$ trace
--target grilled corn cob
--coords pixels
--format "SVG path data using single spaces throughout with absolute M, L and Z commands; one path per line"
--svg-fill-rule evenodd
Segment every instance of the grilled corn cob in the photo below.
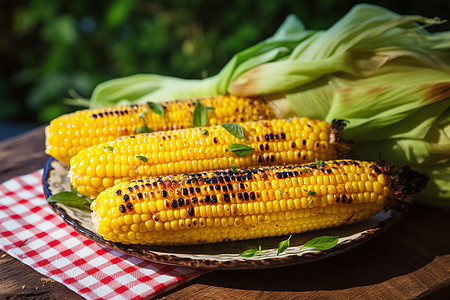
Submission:
M 91 205 L 93 223 L 99 235 L 107 240 L 129 244 L 168 245 L 210 243 L 284 235 L 345 225 L 355 223 L 368 218 L 388 207 L 396 206 L 397 200 L 410 202 L 413 196 L 424 188 L 428 180 L 427 176 L 411 170 L 406 166 L 393 173 L 392 168 L 383 162 L 379 163 L 349 160 L 340 160 L 314 163 L 305 165 L 277 166 L 254 169 L 216 171 L 185 175 L 166 176 L 128 182 L 122 182 L 102 192 Z
M 221 126 L 215 126 L 146 134 L 121 138 L 115 141 L 103 144 L 83 150 L 76 156 L 71 159 L 69 177 L 72 185 L 77 191 L 86 196 L 95 198 L 101 191 L 121 181 L 146 178 L 153 176 L 169 175 L 230 168 L 234 165 L 238 168 L 242 168 L 261 165 L 289 164 L 332 159 L 342 156 L 346 150 L 346 144 L 342 137 L 343 121 L 333 121 L 331 125 L 323 121 L 310 120 L 306 118 L 296 119 L 277 120 L 241 123 L 246 140 L 237 138 Z M 243 157 L 238 156 L 230 150 L 230 144 L 247 143 L 254 149 L 252 153 Z
M 149 128 L 154 131 L 161 131 L 192 127 L 193 112 L 198 100 L 205 106 L 213 108 L 208 117 L 209 125 L 215 125 L 225 123 L 252 121 L 274 118 L 271 107 L 261 99 L 251 98 L 242 98 L 234 96 L 217 96 L 209 98 L 182 100 L 162 103 L 164 110 L 164 116 L 154 113 L 146 104 L 136 105 L 130 105 L 100 109 L 82 110 L 56 118 L 46 128 L 46 153 L 64 163 L 68 164 L 71 157 L 75 156 L 81 150 L 90 146 L 113 140 L 121 136 L 136 134 L 137 128 Z

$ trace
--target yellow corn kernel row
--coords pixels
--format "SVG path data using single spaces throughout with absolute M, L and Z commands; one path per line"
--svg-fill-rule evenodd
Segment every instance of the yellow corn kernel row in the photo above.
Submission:
M 393 175 L 390 167 L 383 163 L 349 160 L 338 160 L 304 165 L 276 166 L 235 171 L 229 170 L 183 175 L 166 176 L 128 182 L 122 182 L 102 192 L 91 205 L 93 223 L 98 234 L 107 240 L 129 244 L 170 245 L 209 243 L 240 240 L 293 234 L 355 223 L 368 218 L 390 206 L 395 206 L 397 201 L 412 197 L 424 188 L 428 179 L 425 175 L 406 169 Z
M 69 175 L 72 186 L 83 195 L 90 197 L 95 197 L 103 190 L 121 181 L 147 178 L 153 176 L 169 175 L 230 168 L 234 165 L 238 168 L 252 167 L 262 165 L 290 164 L 332 159 L 342 156 L 346 150 L 346 145 L 342 137 L 342 130 L 343 126 L 341 121 L 333 121 L 331 125 L 324 121 L 299 118 L 285 120 L 271 120 L 241 123 L 246 139 L 239 139 L 221 126 L 214 126 L 152 133 L 122 138 L 111 142 L 86 149 L 71 159 Z M 236 155 L 229 148 L 231 144 L 247 144 L 254 149 L 251 154 L 241 157 Z
M 192 127 L 193 113 L 197 101 L 209 108 L 208 117 L 208 124 L 213 125 L 237 122 L 254 121 L 274 118 L 273 112 L 268 104 L 261 99 L 251 98 L 243 98 L 235 96 L 217 96 L 208 98 L 180 100 L 161 103 L 164 109 L 164 116 L 154 113 L 146 104 L 121 106 L 100 109 L 82 110 L 56 118 L 46 128 L 46 153 L 64 163 L 68 164 L 71 158 L 84 148 L 113 140 L 121 136 L 136 134 L 136 130 L 145 126 L 154 131 L 162 131 L 186 128 Z

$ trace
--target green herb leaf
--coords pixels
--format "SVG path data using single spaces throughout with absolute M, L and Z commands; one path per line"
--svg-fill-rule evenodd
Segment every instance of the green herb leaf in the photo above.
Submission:
M 240 139 L 246 139 L 244 135 L 243 128 L 238 124 L 222 124 L 221 126 L 227 130 L 230 133 L 236 137 Z
M 108 151 L 113 152 L 114 150 L 114 148 L 110 146 L 104 146 L 103 149 L 110 150 Z
M 144 162 L 147 162 L 148 161 L 147 157 L 139 155 L 134 156 Z
M 152 112 L 161 116 L 164 116 L 165 110 L 164 112 L 164 108 L 161 104 L 153 102 L 147 102 L 147 106 L 152 110 Z
M 252 257 L 261 252 L 261 248 L 260 244 L 258 248 L 256 248 L 248 249 L 244 251 L 240 254 L 239 255 L 239 256 L 246 257 Z
M 317 165 L 321 165 L 324 164 L 323 160 L 317 160 L 317 157 L 315 160 L 315 164 Z
M 234 154 L 241 157 L 244 157 L 251 153 L 253 150 L 254 152 L 254 148 L 251 147 L 243 144 L 232 144 L 229 146 L 229 150 Z
M 310 173 L 311 171 L 312 170 L 306 168 L 301 170 L 306 173 Z
M 136 129 L 136 133 L 138 134 L 143 133 L 151 133 L 155 131 L 153 130 L 146 125 L 142 125 L 144 126 L 141 126 Z
M 327 250 L 332 248 L 336 246 L 339 240 L 339 237 L 335 236 L 321 236 L 323 237 L 318 237 L 311 240 L 304 244 L 301 248 L 301 249 L 308 248 L 313 248 L 319 250 Z
M 79 196 L 75 193 L 73 192 L 69 192 L 63 191 L 65 192 L 60 192 L 56 194 L 52 195 L 48 198 L 48 202 L 58 202 L 68 206 L 78 208 L 84 210 L 90 210 L 90 206 L 91 202 L 88 198 Z
M 316 194 L 317 193 L 313 191 L 309 191 L 308 194 L 310 196 L 315 196 Z
M 234 164 L 232 164 L 231 169 L 234 173 L 238 173 L 238 169 L 236 165 Z
M 195 109 L 193 113 L 193 124 L 192 122 L 193 127 L 202 127 L 206 126 L 207 122 L 207 113 L 206 108 L 203 104 L 198 101 L 197 100 Z
M 207 135 L 208 134 L 208 130 L 205 129 L 200 132 L 204 135 Z
M 290 240 L 292 236 L 291 234 L 287 239 L 279 243 L 278 246 L 277 256 L 279 255 L 287 249 L 290 245 Z
M 278 189 L 280 192 L 282 196 L 284 194 L 284 190 Z

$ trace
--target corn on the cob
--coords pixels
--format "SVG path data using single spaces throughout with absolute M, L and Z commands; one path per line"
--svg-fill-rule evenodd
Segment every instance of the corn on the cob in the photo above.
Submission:
M 117 137 L 135 134 L 138 128 L 146 126 L 154 131 L 161 131 L 192 127 L 193 112 L 197 100 L 205 106 L 214 108 L 209 112 L 208 123 L 212 125 L 237 122 L 254 121 L 275 118 L 269 104 L 260 99 L 254 98 L 242 98 L 234 96 L 217 96 L 208 98 L 173 101 L 162 103 L 164 110 L 164 116 L 154 113 L 146 104 L 125 106 L 79 111 L 56 118 L 46 128 L 46 153 L 64 163 L 68 164 L 71 157 L 75 156 L 78 152 L 87 147 L 116 139 Z
M 112 186 L 120 181 L 147 178 L 151 176 L 157 176 L 178 174 L 230 168 L 234 165 L 238 168 L 243 168 L 261 165 L 290 164 L 332 159 L 343 156 L 347 144 L 343 141 L 342 132 L 345 123 L 341 121 L 333 121 L 331 125 L 323 121 L 295 118 L 288 120 L 276 120 L 241 123 L 246 140 L 238 138 L 227 131 L 221 126 L 215 126 L 146 134 L 121 138 L 115 141 L 103 144 L 83 150 L 76 156 L 71 159 L 69 175 L 72 186 L 83 195 L 90 197 L 95 197 L 106 188 Z M 231 152 L 229 146 L 235 143 L 248 143 L 255 150 L 250 154 L 244 157 L 240 157 Z
M 368 218 L 390 206 L 396 206 L 397 200 L 410 201 L 413 196 L 424 188 L 427 182 L 427 176 L 411 170 L 406 166 L 399 169 L 394 175 L 391 168 L 383 162 L 378 163 L 350 160 L 340 160 L 315 163 L 306 165 L 275 166 L 256 169 L 215 171 L 195 174 L 167 176 L 128 182 L 122 182 L 102 192 L 91 205 L 93 222 L 98 234 L 110 241 L 131 244 L 166 245 L 210 243 L 292 234 L 355 223 Z

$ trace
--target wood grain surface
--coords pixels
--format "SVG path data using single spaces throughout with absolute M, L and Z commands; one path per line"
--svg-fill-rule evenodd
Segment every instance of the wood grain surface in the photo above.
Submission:
M 155 299 L 344 299 L 450 299 L 450 212 L 423 206 L 413 206 L 405 217 L 383 234 L 362 245 L 342 254 L 316 262 L 282 268 L 263 270 L 235 271 L 213 271 L 164 294 L 160 295 Z M 0 250 L 0 299 L 82 299 L 81 297 L 62 285 L 42 275 Z M 0 142 L 0 183 L 14 176 L 25 174 L 42 168 L 48 158 L 44 153 L 44 128 L 38 128 L 22 135 Z

